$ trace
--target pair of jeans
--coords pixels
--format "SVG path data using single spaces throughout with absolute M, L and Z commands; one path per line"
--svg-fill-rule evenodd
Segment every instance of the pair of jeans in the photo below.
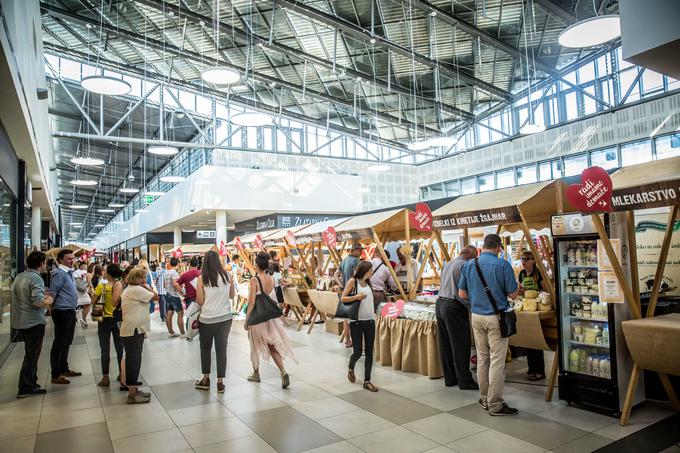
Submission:
M 539 374 L 545 376 L 544 351 L 539 349 L 526 349 L 528 369 L 528 374 Z
M 19 377 L 18 389 L 20 393 L 34 389 L 38 386 L 37 369 L 38 362 L 42 347 L 45 330 L 45 324 L 40 324 L 24 329 L 20 329 L 21 334 L 24 344 L 25 353 Z
M 76 310 L 59 310 L 53 309 L 51 315 L 54 325 L 54 338 L 50 353 L 51 371 L 52 378 L 55 379 L 61 375 L 69 371 L 68 358 L 70 347 L 73 341 L 76 322 Z
M 120 366 L 123 355 L 123 347 L 118 324 L 112 317 L 104 317 L 101 322 L 98 323 L 98 333 L 100 348 L 102 374 L 107 375 L 109 374 L 110 362 L 110 349 L 111 337 L 113 337 L 113 341 L 116 352 L 118 367 L 120 372 Z
M 161 320 L 165 321 L 167 313 L 166 308 L 165 294 L 162 295 L 159 295 L 159 299 L 158 303 L 159 307 L 159 312 L 161 319 Z
M 353 353 L 350 358 L 349 367 L 353 371 L 356 363 L 362 355 L 362 349 L 365 348 L 365 381 L 370 382 L 373 359 L 373 355 L 375 335 L 375 320 L 350 321 L 350 331 L 353 347 Z
M 471 333 L 468 309 L 461 303 L 454 299 L 439 297 L 435 305 L 440 356 L 446 386 L 452 386 L 456 385 L 469 386 L 475 384 L 470 370 L 471 340 Z
M 213 341 L 215 345 L 215 351 L 217 366 L 217 378 L 224 378 L 226 374 L 228 337 L 232 324 L 232 319 L 216 323 L 204 323 L 199 321 L 200 348 L 201 356 L 201 366 L 203 374 L 210 374 L 211 368 L 211 352 Z
M 145 338 L 143 333 L 139 333 L 136 328 L 133 335 L 128 337 L 122 337 L 122 340 L 125 352 L 125 362 L 126 386 L 136 386 L 139 379 L 141 368 L 142 356 L 144 340 Z
M 502 338 L 498 315 L 479 315 L 472 313 L 472 323 L 477 353 L 477 376 L 482 400 L 487 401 L 489 412 L 496 412 L 502 409 L 504 401 L 503 396 L 505 373 L 505 363 L 508 347 L 508 338 Z

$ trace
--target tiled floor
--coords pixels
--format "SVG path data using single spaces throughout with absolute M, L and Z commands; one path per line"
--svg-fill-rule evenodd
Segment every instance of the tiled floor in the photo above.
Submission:
M 348 351 L 319 325 L 310 335 L 288 329 L 299 363 L 287 362 L 292 386 L 282 391 L 277 370 L 271 365 L 262 364 L 260 384 L 246 382 L 250 369 L 248 340 L 240 322 L 234 325 L 229 341 L 227 393 L 196 391 L 193 385 L 200 372 L 199 344 L 168 338 L 157 317 L 152 322 L 154 332 L 145 343 L 141 380 L 153 395 L 150 405 L 126 406 L 124 393 L 113 386 L 104 390 L 95 386 L 100 377 L 99 349 L 95 326 L 79 330 L 70 354 L 70 366 L 85 373 L 67 386 L 54 387 L 47 383 L 50 338 L 46 339 L 40 363 L 41 384 L 49 391 L 44 397 L 16 400 L 16 380 L 23 353 L 19 346 L 0 371 L 0 452 L 141 453 L 198 452 L 324 452 L 499 452 L 584 452 L 600 448 L 672 414 L 669 404 L 649 403 L 634 411 L 631 425 L 620 428 L 616 419 L 567 406 L 561 401 L 544 402 L 544 387 L 532 385 L 524 379 L 525 361 L 516 360 L 508 366 L 506 400 L 521 410 L 519 417 L 492 418 L 477 406 L 478 392 L 444 388 L 442 381 L 374 366 L 373 381 L 382 391 L 372 394 L 345 380 Z M 356 375 L 364 375 L 361 361 Z M 112 362 L 112 376 L 118 371 Z M 667 451 L 680 451 L 679 445 Z

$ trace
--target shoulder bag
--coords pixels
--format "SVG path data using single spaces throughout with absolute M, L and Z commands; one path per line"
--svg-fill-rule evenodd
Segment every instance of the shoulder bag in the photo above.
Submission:
M 334 317 L 339 318 L 353 320 L 358 320 L 358 314 L 361 301 L 359 300 L 348 302 L 342 302 L 342 294 L 338 297 L 340 298 L 340 302 L 337 307 Z M 356 296 L 357 294 L 358 281 L 355 279 L 354 287 L 348 296 Z
M 498 316 L 499 320 L 501 335 L 502 338 L 507 338 L 517 333 L 517 320 L 516 313 L 511 309 L 507 311 L 499 311 L 497 304 L 485 279 L 482 272 L 477 258 L 475 258 L 475 266 L 479 277 L 484 288 L 484 290 Z
M 260 289 L 260 294 L 257 294 L 255 298 L 255 304 L 250 314 L 247 318 L 246 323 L 249 326 L 260 324 L 272 319 L 275 319 L 283 316 L 283 312 L 276 302 L 269 295 L 265 294 L 262 283 L 259 277 L 255 275 Z

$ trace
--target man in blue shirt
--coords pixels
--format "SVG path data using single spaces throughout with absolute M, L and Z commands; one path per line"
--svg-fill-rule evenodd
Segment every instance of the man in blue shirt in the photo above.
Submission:
M 508 309 L 508 297 L 515 299 L 518 293 L 518 286 L 510 263 L 497 257 L 503 248 L 501 238 L 495 234 L 489 234 L 484 239 L 483 253 L 478 258 L 467 262 L 463 268 L 458 286 L 460 298 L 471 300 L 472 324 L 477 352 L 477 376 L 481 396 L 479 403 L 482 408 L 489 411 L 489 415 L 516 415 L 519 411 L 508 406 L 503 399 L 503 392 L 505 372 L 505 360 L 509 339 L 501 337 L 499 317 L 490 300 L 492 296 L 500 312 Z M 480 278 L 476 263 L 477 262 L 491 294 L 487 294 Z
M 73 274 L 73 265 L 75 261 L 73 251 L 66 249 L 61 249 L 57 255 L 58 268 L 53 271 L 50 282 L 49 293 L 54 299 L 51 314 L 54 325 L 54 338 L 50 354 L 52 384 L 70 384 L 68 377 L 82 376 L 82 373 L 69 369 L 68 362 L 69 350 L 73 340 L 76 322 L 76 311 L 78 295 Z

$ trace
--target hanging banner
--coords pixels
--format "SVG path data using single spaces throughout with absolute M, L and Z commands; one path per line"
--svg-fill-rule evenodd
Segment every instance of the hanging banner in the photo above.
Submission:
M 602 168 L 597 166 L 593 166 L 582 170 L 581 177 L 582 184 L 573 184 L 567 187 L 566 196 L 570 204 L 582 212 L 612 212 L 612 191 L 613 187 L 611 179 L 607 171 Z
M 242 237 L 236 237 L 234 240 L 236 247 L 238 250 L 242 250 L 244 249 L 243 244 L 241 238 Z
M 366 229 L 361 229 L 349 231 L 337 232 L 337 240 L 343 242 L 350 240 L 367 240 L 372 239 L 372 232 L 370 228 L 364 228 Z
M 434 217 L 432 224 L 434 229 L 440 230 L 476 227 L 509 223 L 518 223 L 522 221 L 520 213 L 516 206 L 508 206 L 499 208 L 450 214 L 443 215 Z
M 296 246 L 296 240 L 294 235 L 292 231 L 288 230 L 286 234 L 286 239 L 288 243 L 288 244 L 294 247 Z
M 432 231 L 432 215 L 431 211 L 429 207 L 426 203 L 417 203 L 415 212 L 409 212 L 409 223 L 410 227 L 422 232 L 427 232 Z
M 259 234 L 255 236 L 254 244 L 256 248 L 263 249 L 264 249 L 264 242 L 261 236 Z
M 226 244 L 223 242 L 225 241 L 220 241 L 219 251 L 219 255 L 221 256 L 225 256 L 227 255 L 227 251 Z
M 337 242 L 337 234 L 335 230 L 332 226 L 330 226 L 323 232 L 322 237 L 323 235 L 323 240 L 327 247 L 335 249 Z

